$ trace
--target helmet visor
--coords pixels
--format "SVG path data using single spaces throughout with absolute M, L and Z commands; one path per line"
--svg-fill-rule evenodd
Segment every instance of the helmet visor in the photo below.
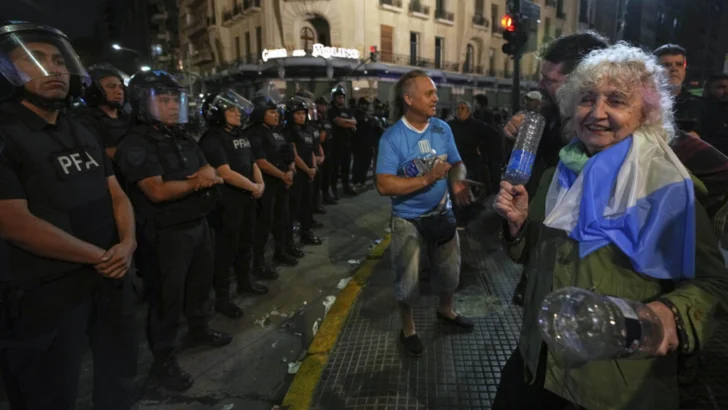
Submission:
M 77 54 L 66 38 L 60 35 L 42 30 L 32 29 L 34 30 L 20 30 L 0 36 L 0 72 L 13 86 L 21 86 L 29 82 L 37 80 L 40 95 L 58 93 L 64 90 L 66 95 L 69 90 L 72 76 L 77 76 L 86 87 L 90 84 L 90 79 Z
M 313 100 L 310 99 L 305 97 L 297 97 L 305 101 L 308 107 L 308 110 L 307 117 L 309 121 L 317 121 L 318 119 L 318 114 L 317 110 L 316 105 Z
M 280 104 L 282 102 L 283 98 L 279 89 L 275 84 L 268 84 L 267 86 L 258 92 L 258 94 L 269 98 L 276 104 Z
M 145 114 L 154 119 L 166 125 L 171 126 L 178 124 L 184 124 L 188 122 L 188 116 L 189 106 L 188 93 L 185 89 L 171 88 L 162 88 L 156 87 L 154 88 L 145 88 L 144 91 L 146 95 L 146 106 L 142 105 L 139 109 L 146 110 Z
M 246 115 L 250 115 L 254 108 L 253 103 L 238 94 L 232 90 L 229 89 L 218 94 L 213 100 L 211 105 L 219 107 L 224 111 L 226 111 L 231 108 L 236 108 Z

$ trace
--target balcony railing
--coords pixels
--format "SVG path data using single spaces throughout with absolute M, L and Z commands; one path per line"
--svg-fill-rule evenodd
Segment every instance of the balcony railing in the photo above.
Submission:
M 463 73 L 480 74 L 482 75 L 485 74 L 485 70 L 483 66 L 475 66 L 471 64 L 464 64 L 463 67 Z
M 489 25 L 489 21 L 484 15 L 480 13 L 476 13 L 473 17 L 472 21 L 474 25 L 487 28 Z
M 259 11 L 261 6 L 261 0 L 243 0 L 243 4 L 242 4 L 244 12 L 245 11 Z
M 426 6 L 422 5 L 420 1 L 416 0 L 411 0 L 409 6 L 409 11 L 415 13 L 423 14 L 425 15 L 429 15 L 430 11 L 430 10 L 429 6 Z
M 379 0 L 380 7 L 381 5 L 388 6 L 398 8 L 402 8 L 402 0 Z
M 454 21 L 454 14 L 453 12 L 449 12 L 445 10 L 441 9 L 435 11 L 435 18 L 438 19 L 448 21 Z
M 206 20 L 201 18 L 197 18 L 187 23 L 186 29 L 188 36 L 193 36 L 201 32 L 205 31 L 207 27 Z
M 203 64 L 214 60 L 211 50 L 204 50 L 200 50 L 193 53 L 190 56 L 191 63 L 196 65 L 199 64 Z
M 438 61 L 417 56 L 398 54 L 390 54 L 386 57 L 392 56 L 386 62 L 382 57 L 382 61 L 385 62 L 397 65 L 404 65 L 423 68 L 434 69 L 457 72 L 459 68 L 459 64 L 445 61 Z

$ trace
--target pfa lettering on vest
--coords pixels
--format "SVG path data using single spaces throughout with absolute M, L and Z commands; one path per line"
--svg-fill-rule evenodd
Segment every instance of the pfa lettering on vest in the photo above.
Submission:
M 277 133 L 273 133 L 273 136 L 276 141 L 285 141 L 285 138 L 279 134 Z
M 86 151 L 81 152 L 59 154 L 56 159 L 61 173 L 66 176 L 71 176 L 77 174 L 84 173 L 100 167 L 101 165 Z
M 247 139 L 243 138 L 239 138 L 241 139 L 237 139 L 233 140 L 233 145 L 236 150 L 240 149 L 251 148 L 250 142 Z
M 307 144 L 311 145 L 313 144 L 313 140 L 312 137 L 308 136 L 305 136 L 304 138 L 304 142 Z

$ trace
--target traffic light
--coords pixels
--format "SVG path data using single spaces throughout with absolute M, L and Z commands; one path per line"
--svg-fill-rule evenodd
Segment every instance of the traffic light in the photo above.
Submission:
M 501 20 L 501 26 L 503 30 L 503 38 L 505 42 L 502 47 L 502 50 L 505 54 L 515 56 L 522 53 L 524 45 L 527 43 L 529 35 L 528 24 L 528 18 L 515 14 L 506 14 Z
M 516 55 L 518 50 L 518 21 L 517 15 L 512 15 L 506 14 L 501 20 L 502 33 L 504 41 L 502 48 L 503 53 L 510 55 Z
M 376 63 L 377 61 L 378 53 L 377 46 L 373 46 L 375 45 L 371 46 L 370 47 L 370 60 L 372 63 Z

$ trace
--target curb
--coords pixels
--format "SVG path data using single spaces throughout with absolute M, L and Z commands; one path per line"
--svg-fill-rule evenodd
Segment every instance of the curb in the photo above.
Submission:
M 379 262 L 390 243 L 391 235 L 387 234 L 375 248 L 370 251 L 365 262 L 356 271 L 352 279 L 339 294 L 308 349 L 308 352 L 290 386 L 281 405 L 281 410 L 305 410 L 309 409 L 316 389 L 329 358 L 329 354 L 334 347 L 343 327 L 358 296 L 375 267 Z

